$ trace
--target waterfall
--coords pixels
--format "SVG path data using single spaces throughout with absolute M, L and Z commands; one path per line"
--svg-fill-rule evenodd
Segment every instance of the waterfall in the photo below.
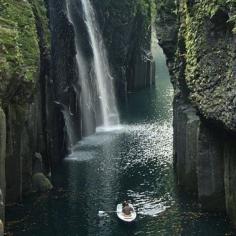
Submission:
M 91 4 L 88 0 L 81 0 L 81 6 L 80 8 L 77 0 L 66 0 L 67 16 L 74 29 L 75 36 L 76 56 L 76 60 L 79 74 L 78 83 L 78 87 L 82 89 L 77 89 L 78 96 L 81 96 L 81 107 L 83 136 L 87 136 L 91 134 L 95 131 L 95 123 L 106 127 L 117 125 L 119 124 L 119 117 L 114 93 L 113 82 L 107 58 L 107 54 L 99 28 L 96 20 L 95 13 Z M 77 18 L 81 12 L 81 8 L 83 12 L 83 19 L 88 36 L 93 55 L 92 62 L 86 61 L 81 47 L 81 31 L 80 27 L 77 23 Z M 94 79 L 91 81 L 91 66 L 94 73 Z
M 77 82 L 78 84 L 77 85 L 81 87 L 81 102 L 82 118 L 82 122 L 83 136 L 87 136 L 93 133 L 95 129 L 94 112 L 92 97 L 92 93 L 89 87 L 90 82 L 89 77 L 89 75 L 88 66 L 80 48 L 79 36 L 80 34 L 78 27 L 74 24 L 74 22 L 72 14 L 72 10 L 76 8 L 76 5 L 72 5 L 73 1 L 66 0 L 67 15 L 70 22 L 73 26 L 75 34 L 76 57 L 77 66 L 78 68 L 80 81 L 79 78 Z M 78 89 L 76 89 L 78 97 L 80 97 L 80 93 Z
M 83 10 L 84 14 L 84 18 L 87 28 L 91 46 L 93 53 L 93 63 L 97 86 L 97 90 L 101 108 L 102 122 L 105 127 L 109 127 L 110 126 L 119 124 L 119 117 L 117 109 L 115 95 L 114 97 L 113 79 L 111 75 L 109 65 L 107 59 L 107 55 L 102 36 L 99 29 L 96 19 L 95 13 L 91 4 L 89 0 L 81 0 Z

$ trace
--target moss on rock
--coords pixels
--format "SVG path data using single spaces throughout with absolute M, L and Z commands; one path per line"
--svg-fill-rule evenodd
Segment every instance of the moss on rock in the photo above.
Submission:
M 32 156 L 36 149 L 39 151 L 44 148 L 44 143 L 39 142 L 42 138 L 43 133 L 42 128 L 44 124 L 42 118 L 43 109 L 46 109 L 43 103 L 46 91 L 43 91 L 43 82 L 45 86 L 46 77 L 45 74 L 50 72 L 49 66 L 44 58 L 48 56 L 50 48 L 50 35 L 48 25 L 47 14 L 43 0 L 0 0 L 0 105 L 3 109 L 6 115 L 6 130 L 7 134 L 6 147 L 6 201 L 10 202 L 14 202 L 22 198 L 22 191 L 30 190 L 31 186 L 32 170 Z M 16 172 L 12 177 L 12 168 Z
M 235 88 L 236 84 L 235 63 L 235 18 L 235 1 L 225 1 L 219 0 L 209 1 L 205 0 L 198 2 L 183 0 L 179 3 L 180 25 L 179 39 L 183 40 L 185 52 L 180 55 L 177 54 L 178 58 L 184 58 L 185 65 L 185 72 L 184 77 L 189 93 L 189 99 L 198 109 L 205 118 L 214 120 L 220 122 L 230 130 L 236 130 L 236 119 L 235 115 L 236 103 L 236 95 Z
M 38 70 L 39 60 L 39 54 L 38 39 L 35 24 L 35 19 L 32 10 L 31 6 L 28 1 L 19 0 L 21 1 L 9 0 L 0 0 L 1 24 L 1 30 L 3 35 L 1 43 L 1 47 L 7 47 L 2 57 L 8 58 L 7 62 L 8 61 L 15 61 L 10 59 L 13 57 L 18 57 L 16 61 L 16 68 L 19 68 L 20 74 L 25 79 L 31 81 L 35 79 Z M 8 40 L 11 40 L 12 46 L 14 44 L 15 50 L 11 51 L 11 45 L 9 48 Z M 5 30 L 3 29 L 5 25 Z

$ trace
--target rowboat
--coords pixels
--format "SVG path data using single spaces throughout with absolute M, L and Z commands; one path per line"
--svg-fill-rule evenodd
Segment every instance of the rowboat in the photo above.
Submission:
M 118 204 L 117 206 L 117 210 L 116 210 L 118 218 L 123 221 L 126 222 L 132 222 L 136 219 L 137 215 L 137 213 L 136 213 L 134 208 L 132 204 L 129 203 L 129 205 L 132 209 L 133 207 L 133 213 L 132 211 L 130 215 L 125 215 L 122 211 L 122 204 Z

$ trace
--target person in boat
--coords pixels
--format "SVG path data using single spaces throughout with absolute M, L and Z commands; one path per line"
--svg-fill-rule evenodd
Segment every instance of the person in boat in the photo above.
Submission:
M 122 205 L 122 210 L 123 214 L 128 216 L 129 215 L 134 211 L 132 207 L 130 207 L 127 201 L 124 201 Z

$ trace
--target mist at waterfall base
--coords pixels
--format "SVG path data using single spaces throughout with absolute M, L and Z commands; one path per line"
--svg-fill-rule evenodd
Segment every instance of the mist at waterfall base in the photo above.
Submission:
M 97 236 L 134 236 L 191 235 L 232 235 L 224 217 L 200 212 L 195 204 L 186 196 L 177 192 L 172 165 L 172 147 L 173 143 L 172 116 L 172 107 L 173 91 L 169 78 L 162 50 L 158 46 L 156 53 L 157 63 L 156 87 L 136 93 L 129 94 L 128 103 L 123 105 L 121 112 L 121 120 L 124 125 L 122 129 L 106 132 L 102 130 L 80 142 L 77 148 L 77 154 L 64 161 L 53 177 L 54 191 L 47 195 L 37 196 L 29 198 L 21 205 L 7 210 L 7 227 L 13 232 L 14 236 Z M 99 216 L 97 212 L 116 210 L 116 204 L 124 200 L 128 199 L 132 201 L 137 211 L 138 215 L 136 223 L 131 225 L 124 224 L 118 220 L 115 213 L 110 213 Z
M 76 59 L 78 70 L 78 79 L 75 86 L 78 96 L 78 98 L 81 97 L 81 107 L 83 136 L 88 136 L 95 132 L 95 126 L 102 126 L 106 129 L 110 129 L 111 127 L 119 125 L 119 119 L 113 85 L 113 78 L 110 71 L 106 50 L 100 30 L 98 25 L 93 7 L 89 0 L 66 0 L 66 8 L 68 20 L 69 20 L 73 27 L 75 35 Z M 65 120 L 65 124 L 69 141 L 69 147 L 71 148 L 75 142 L 71 142 L 71 135 L 74 131 L 69 128 L 73 126 L 69 124 L 68 115 L 64 109 L 63 113 Z

